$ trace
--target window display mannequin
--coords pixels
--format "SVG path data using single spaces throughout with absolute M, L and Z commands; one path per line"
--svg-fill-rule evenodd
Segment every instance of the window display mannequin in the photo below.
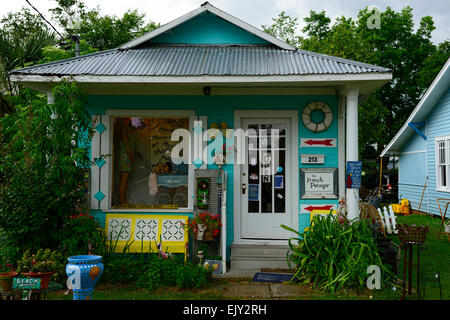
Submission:
M 126 118 L 124 119 L 117 119 L 120 123 L 120 131 L 121 135 L 120 144 L 119 170 L 120 176 L 119 191 L 120 205 L 127 205 L 126 198 L 129 177 L 135 163 L 135 152 L 136 132 L 136 128 L 140 126 L 135 124 L 135 118 Z

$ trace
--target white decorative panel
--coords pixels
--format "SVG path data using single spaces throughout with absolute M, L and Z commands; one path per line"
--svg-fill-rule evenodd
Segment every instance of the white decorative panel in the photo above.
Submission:
M 159 239 L 157 239 L 158 229 L 158 219 L 136 219 L 135 226 L 135 240 L 138 241 L 154 241 Z
M 111 158 L 110 153 L 111 148 L 110 143 L 110 132 L 113 130 L 110 130 L 110 117 L 102 114 L 101 119 L 102 130 L 100 135 L 101 155 L 103 160 L 103 164 L 100 168 L 100 190 L 104 193 L 105 197 L 100 203 L 100 209 L 108 209 L 110 205 L 110 179 L 111 181 L 110 165 L 109 163 Z M 99 128 L 96 129 L 99 130 Z
M 100 167 L 97 165 L 92 165 L 90 171 L 91 169 L 91 179 L 90 183 L 91 193 L 91 209 L 96 210 L 100 208 L 100 204 L 99 197 L 102 194 L 97 194 L 100 189 Z M 100 134 L 97 130 L 93 130 L 93 134 L 91 144 L 91 161 L 94 161 L 100 157 L 101 150 L 100 149 Z M 92 124 L 93 128 L 96 128 L 100 123 L 100 116 L 93 115 Z
M 120 240 L 124 240 L 126 241 L 130 239 L 131 231 L 131 218 L 110 218 L 108 222 L 108 239 L 111 241 Z
M 183 225 L 181 224 L 185 223 L 185 221 L 181 219 L 163 219 L 162 222 L 161 238 L 163 242 L 166 241 L 184 241 L 184 235 L 185 231 Z

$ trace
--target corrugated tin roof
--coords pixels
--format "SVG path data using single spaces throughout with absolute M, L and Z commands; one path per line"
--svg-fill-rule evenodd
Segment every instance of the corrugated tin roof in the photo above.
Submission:
M 387 72 L 391 71 L 385 68 L 350 60 L 315 53 L 301 50 L 291 51 L 274 47 L 254 46 L 179 45 L 177 46 L 157 46 L 124 50 L 114 49 L 69 59 L 29 67 L 13 71 L 12 74 L 42 75 L 55 75 L 59 76 L 68 75 L 119 76 L 199 76 L 204 75 L 223 76 L 297 75 L 318 74 L 351 74 L 381 72 Z

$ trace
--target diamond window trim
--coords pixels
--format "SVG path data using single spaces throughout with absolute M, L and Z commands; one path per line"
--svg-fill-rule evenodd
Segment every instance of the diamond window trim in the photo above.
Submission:
M 107 129 L 105 125 L 103 123 L 99 123 L 95 128 L 96 131 L 100 134 L 101 134 Z
M 100 202 L 107 196 L 100 190 L 98 190 L 96 194 L 93 196 Z

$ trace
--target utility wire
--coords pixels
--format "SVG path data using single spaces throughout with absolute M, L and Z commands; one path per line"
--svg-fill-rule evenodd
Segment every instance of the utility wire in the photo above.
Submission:
M 63 37 L 49 21 L 39 12 L 39 10 L 34 7 L 29 1 L 30 0 L 24 0 L 43 18 L 47 23 L 48 23 L 59 36 L 63 39 Z

